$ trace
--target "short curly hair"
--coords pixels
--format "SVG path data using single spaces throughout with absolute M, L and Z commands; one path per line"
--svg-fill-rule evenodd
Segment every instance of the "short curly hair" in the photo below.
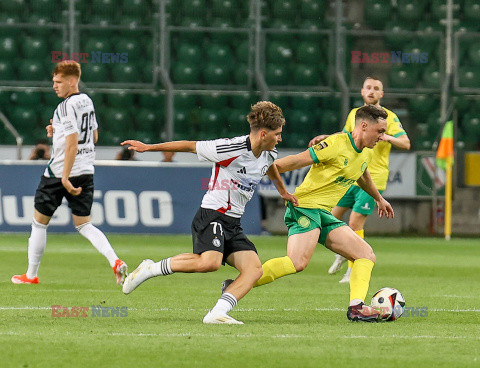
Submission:
M 251 112 L 247 116 L 247 120 L 250 125 L 250 129 L 253 131 L 257 131 L 261 129 L 275 130 L 285 125 L 285 119 L 283 115 L 282 109 L 273 103 L 268 101 L 261 101 L 251 106 Z
M 81 76 L 81 68 L 79 63 L 72 60 L 64 60 L 66 61 L 59 62 L 54 69 L 52 73 L 53 76 L 57 74 L 61 74 L 66 77 L 68 76 L 72 76 L 77 77 L 79 80 Z

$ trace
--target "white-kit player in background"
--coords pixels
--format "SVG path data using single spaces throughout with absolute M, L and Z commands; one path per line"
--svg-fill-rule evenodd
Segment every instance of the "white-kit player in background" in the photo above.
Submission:
M 247 117 L 250 127 L 249 135 L 226 139 L 220 139 L 209 141 L 180 141 L 149 145 L 131 139 L 121 143 L 138 152 L 153 151 L 187 152 L 196 153 L 200 160 L 214 162 L 208 190 L 204 196 L 201 205 L 192 222 L 193 253 L 186 253 L 164 259 L 156 263 L 149 259 L 143 261 L 126 279 L 123 286 L 123 293 L 128 294 L 144 281 L 155 276 L 165 276 L 177 272 L 189 273 L 198 272 L 210 272 L 218 270 L 222 264 L 226 263 L 236 268 L 241 273 L 225 290 L 212 310 L 204 318 L 202 322 L 212 324 L 243 324 L 228 315 L 240 299 L 250 291 L 255 283 L 262 275 L 262 266 L 254 245 L 243 232 L 240 221 L 247 203 L 252 197 L 257 185 L 265 174 L 273 181 L 282 198 L 297 206 L 297 199 L 287 191 L 274 163 L 277 155 L 275 147 L 281 140 L 282 129 L 285 122 L 281 108 L 270 102 L 262 101 L 253 105 Z
M 95 144 L 98 139 L 97 125 L 93 103 L 88 95 L 79 92 L 78 85 L 81 74 L 81 69 L 79 63 L 72 61 L 64 61 L 57 64 L 53 72 L 53 87 L 58 97 L 66 99 L 57 106 L 51 121 L 51 125 L 47 126 L 47 136 L 53 137 L 53 153 L 35 194 L 35 208 L 31 234 L 28 243 L 28 268 L 26 273 L 22 275 L 14 275 L 10 280 L 16 284 L 39 284 L 38 269 L 46 246 L 47 228 L 51 218 L 65 197 L 72 212 L 73 222 L 79 233 L 90 241 L 99 252 L 106 257 L 115 274 L 117 283 L 122 285 L 127 273 L 127 264 L 119 259 L 103 232 L 90 223 L 90 214 L 93 200 L 94 188 L 93 176 L 94 172 Z

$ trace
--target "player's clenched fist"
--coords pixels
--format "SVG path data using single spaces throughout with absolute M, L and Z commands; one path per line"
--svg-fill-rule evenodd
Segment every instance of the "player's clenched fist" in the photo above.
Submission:
M 142 142 L 134 140 L 127 140 L 121 143 L 122 146 L 127 145 L 131 146 L 127 148 L 130 150 L 134 150 L 138 152 L 144 152 L 148 150 L 148 145 Z

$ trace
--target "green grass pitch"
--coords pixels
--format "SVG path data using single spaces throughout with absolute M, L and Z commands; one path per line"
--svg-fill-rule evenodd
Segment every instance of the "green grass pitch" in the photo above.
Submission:
M 202 325 L 202 317 L 215 303 L 220 294 L 220 284 L 223 279 L 236 276 L 236 270 L 227 266 L 215 273 L 203 274 L 178 274 L 149 280 L 128 296 L 123 295 L 105 259 L 79 235 L 49 235 L 47 247 L 40 270 L 40 285 L 13 285 L 10 280 L 11 275 L 25 272 L 27 259 L 26 247 L 28 235 L 2 235 L 0 239 L 0 367 L 337 367 L 480 367 L 480 244 L 478 239 L 455 239 L 449 242 L 431 238 L 368 238 L 378 257 L 369 289 L 368 300 L 376 290 L 384 286 L 395 287 L 404 294 L 408 307 L 428 307 L 428 317 L 402 317 L 397 322 L 372 324 L 352 323 L 347 320 L 348 285 L 338 283 L 342 273 L 332 276 L 326 272 L 333 259 L 333 254 L 319 245 L 307 270 L 253 290 L 239 303 L 231 315 L 246 323 L 240 326 Z M 132 270 L 145 258 L 159 259 L 192 250 L 190 236 L 148 236 L 110 235 L 110 239 L 119 256 L 127 262 Z M 52 317 L 51 305 L 87 307 L 98 305 L 109 307 L 128 307 L 128 317 L 91 317 L 91 310 L 88 317 Z M 251 237 L 258 249 L 262 261 L 285 254 L 286 237 Z

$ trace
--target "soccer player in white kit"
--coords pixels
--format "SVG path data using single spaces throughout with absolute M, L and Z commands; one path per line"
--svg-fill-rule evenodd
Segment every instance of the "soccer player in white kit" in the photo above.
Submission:
M 201 206 L 194 218 L 192 224 L 193 253 L 186 253 L 165 259 L 155 263 L 149 259 L 143 261 L 126 279 L 123 286 L 123 292 L 128 295 L 141 283 L 152 277 L 169 275 L 175 272 L 191 273 L 196 272 L 210 272 L 218 270 L 222 264 L 226 263 L 236 268 L 240 273 L 224 292 L 212 310 L 204 317 L 203 322 L 210 324 L 244 324 L 228 315 L 240 299 L 246 295 L 262 275 L 262 266 L 254 245 L 243 232 L 240 222 L 246 204 L 252 198 L 255 188 L 265 174 L 273 181 L 282 198 L 296 205 L 298 200 L 286 190 L 274 162 L 277 156 L 276 146 L 281 140 L 282 127 L 285 123 L 282 110 L 272 102 L 262 101 L 254 105 L 247 117 L 250 127 L 250 134 L 230 139 L 220 139 L 209 141 L 180 141 L 149 145 L 133 140 L 127 140 L 121 145 L 130 145 L 130 149 L 140 152 L 151 151 L 189 152 L 196 153 L 200 160 L 214 162 L 208 190 L 203 198 Z
M 57 64 L 53 72 L 53 87 L 58 97 L 66 99 L 57 106 L 51 121 L 51 125 L 47 126 L 47 136 L 53 137 L 53 153 L 35 194 L 35 207 L 31 233 L 28 243 L 28 268 L 26 273 L 22 275 L 14 275 L 10 280 L 16 284 L 39 284 L 38 269 L 46 246 L 47 228 L 51 218 L 65 196 L 72 211 L 73 224 L 80 234 L 89 240 L 98 251 L 106 257 L 116 277 L 117 284 L 122 284 L 127 274 L 127 264 L 119 259 L 103 232 L 90 223 L 90 214 L 93 200 L 94 186 L 93 176 L 94 172 L 95 144 L 98 139 L 97 123 L 93 103 L 88 95 L 79 92 L 78 85 L 81 74 L 81 69 L 79 63 L 72 61 L 64 61 Z

